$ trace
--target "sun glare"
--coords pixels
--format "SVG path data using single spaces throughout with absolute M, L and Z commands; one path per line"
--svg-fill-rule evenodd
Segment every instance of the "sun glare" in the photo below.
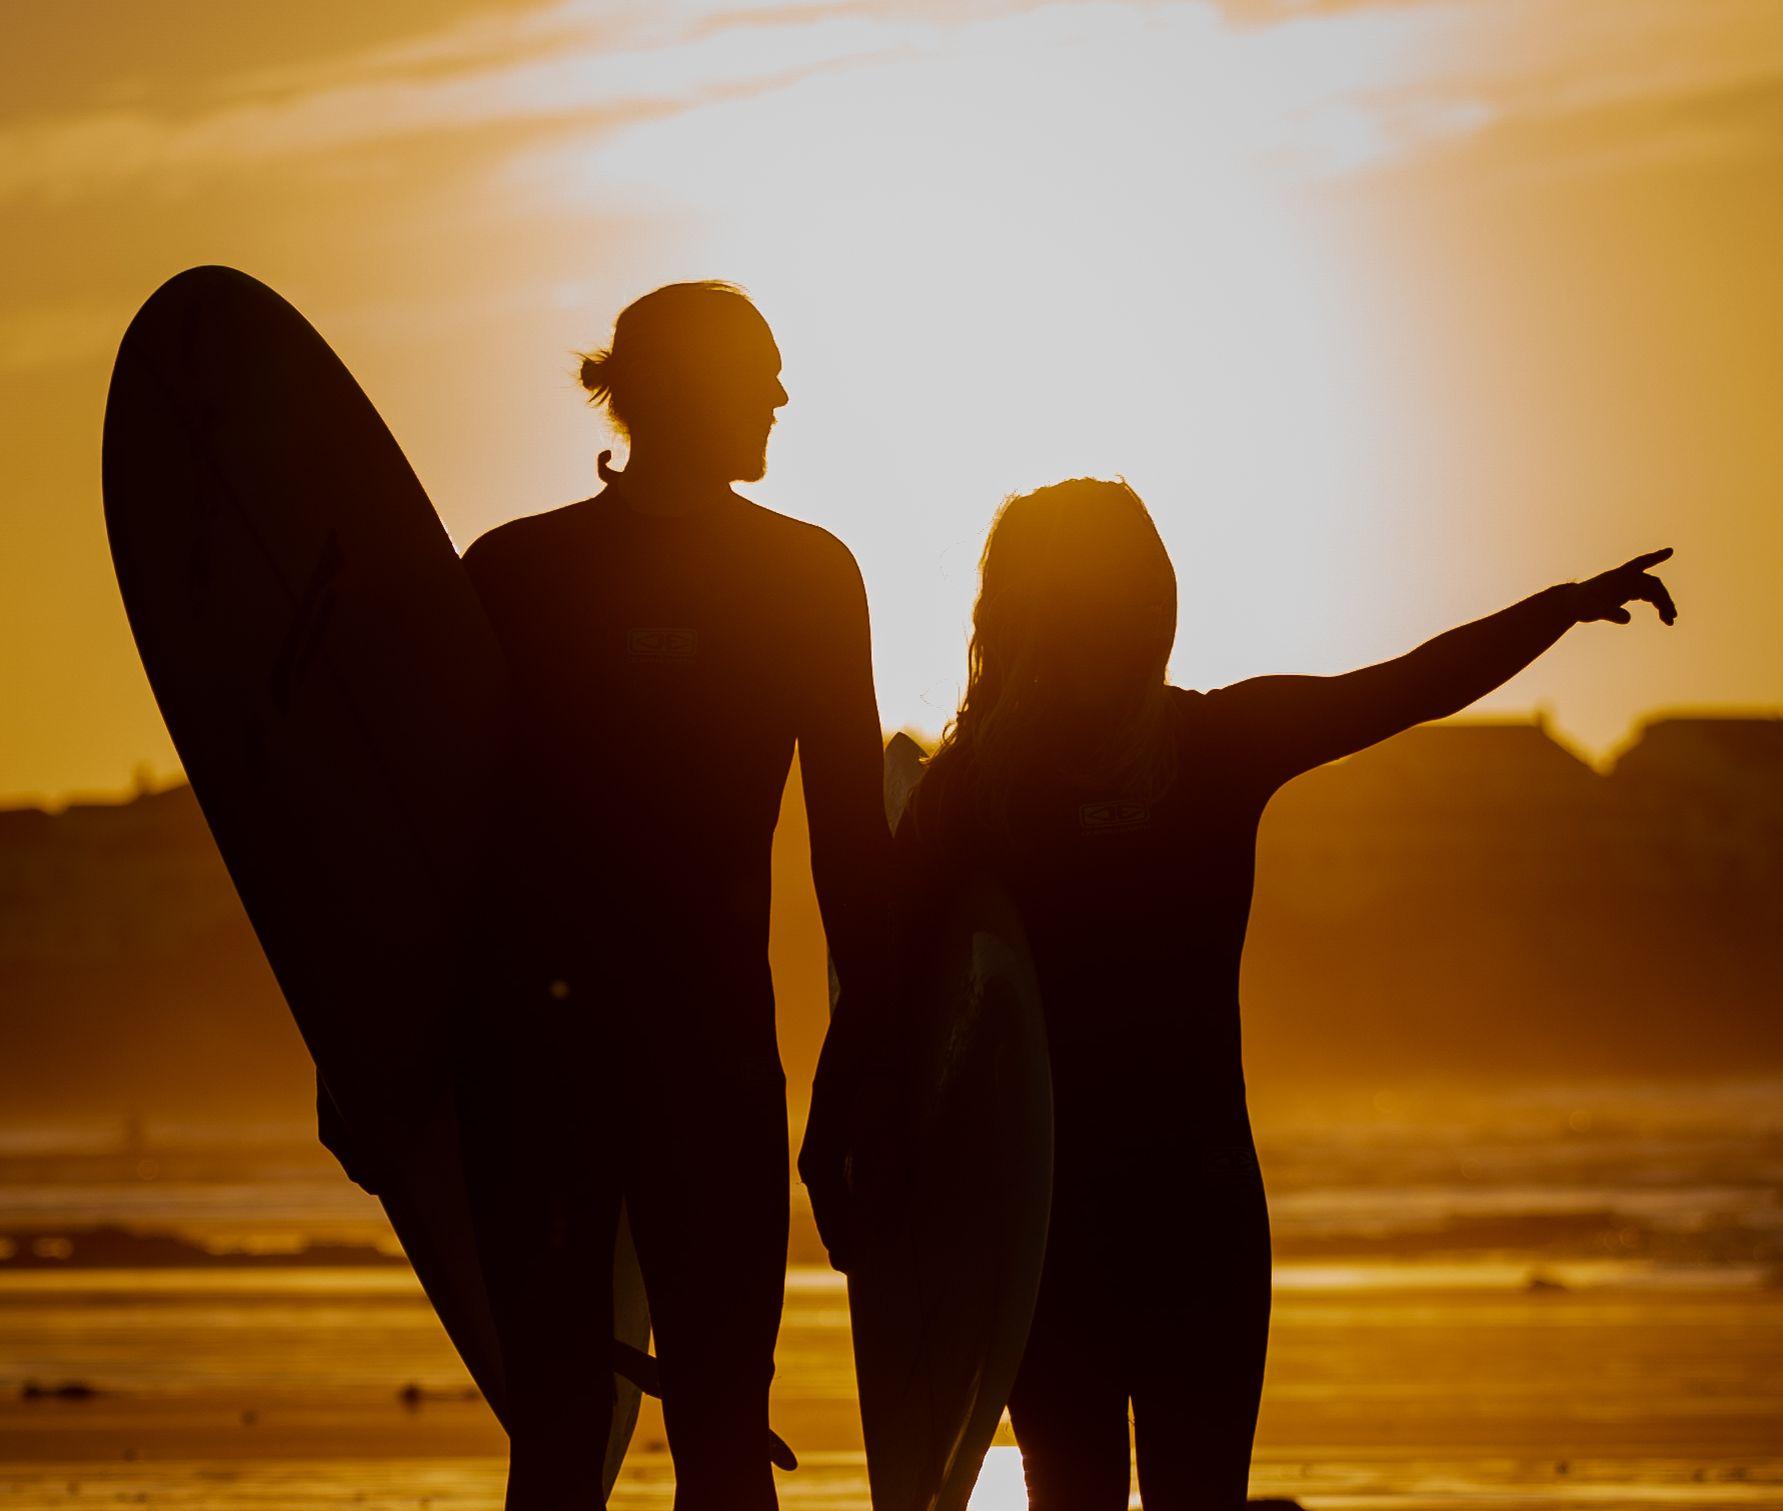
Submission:
M 1024 1511 L 1028 1503 L 1019 1449 L 1011 1446 L 996 1446 L 989 1450 L 968 1504 L 968 1511 Z
M 1217 634 L 1267 561 L 1272 586 L 1321 612 L 1330 552 L 1342 543 L 1336 484 L 1355 417 L 1345 409 L 1335 270 L 1263 160 L 1291 137 L 1292 112 L 1334 81 L 1300 79 L 1297 94 L 1258 97 L 1242 86 L 1246 44 L 1199 10 L 1158 28 L 1147 65 L 1145 19 L 1118 8 L 1102 15 L 1033 15 L 968 30 L 944 55 L 911 55 L 913 36 L 888 36 L 884 61 L 813 74 L 791 87 L 642 124 L 592 148 L 555 148 L 523 169 L 531 192 L 699 216 L 702 228 L 675 277 L 719 270 L 751 287 L 779 334 L 792 400 L 776 436 L 764 499 L 843 533 L 863 562 L 873 597 L 882 711 L 888 723 L 936 728 L 953 706 L 978 547 L 995 506 L 1007 492 L 1082 473 L 1127 476 L 1150 502 L 1180 566 L 1215 552 L 1227 569 L 1185 576 L 1183 637 L 1196 651 L 1178 678 L 1206 684 L 1268 664 L 1269 645 L 1228 652 Z

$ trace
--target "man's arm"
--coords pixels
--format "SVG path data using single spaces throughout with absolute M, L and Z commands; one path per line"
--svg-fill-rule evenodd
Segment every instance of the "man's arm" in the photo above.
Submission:
M 1587 581 L 1552 587 L 1498 613 L 1447 632 L 1396 659 L 1333 677 L 1261 676 L 1212 694 L 1235 717 L 1254 769 L 1273 785 L 1321 764 L 1355 752 L 1417 724 L 1451 716 L 1504 683 L 1544 653 L 1573 625 L 1594 620 L 1629 623 L 1629 602 L 1651 602 L 1666 625 L 1676 620 L 1676 609 L 1664 584 L 1647 570 L 1672 555 L 1669 549 L 1644 555 Z
M 873 680 L 867 602 L 859 570 L 850 554 L 839 545 L 826 561 L 813 623 L 811 674 L 798 741 L 811 844 L 813 878 L 826 938 L 841 988 L 832 1032 L 849 1040 L 850 1059 L 861 1050 L 862 1035 L 888 1007 L 891 993 L 892 935 L 889 892 L 892 841 L 883 808 L 883 740 Z
M 873 682 L 867 603 L 861 576 L 852 556 L 838 542 L 825 556 L 817 587 L 809 641 L 811 655 L 798 740 L 811 843 L 813 877 L 824 928 L 840 989 L 819 1065 L 798 1171 L 810 1190 L 821 1235 L 838 1269 L 847 1265 L 848 1160 L 857 1131 L 860 1080 L 883 1066 L 896 990 L 890 895 L 892 846 L 883 806 L 883 741 Z

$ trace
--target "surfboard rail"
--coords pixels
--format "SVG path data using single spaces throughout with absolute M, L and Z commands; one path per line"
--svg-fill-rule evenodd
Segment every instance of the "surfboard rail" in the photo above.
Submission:
M 1039 994 L 1018 909 L 996 877 L 980 872 L 956 878 L 935 937 L 920 941 L 901 1020 L 910 1025 L 912 1068 L 897 1170 L 885 1171 L 863 1199 L 862 1236 L 848 1288 L 871 1495 L 875 1511 L 964 1511 L 1014 1384 L 1037 1298 L 1051 1203 L 1052 1103 L 1050 1059 Z M 911 737 L 899 733 L 886 747 L 884 795 L 888 822 L 896 832 L 922 776 L 922 751 Z

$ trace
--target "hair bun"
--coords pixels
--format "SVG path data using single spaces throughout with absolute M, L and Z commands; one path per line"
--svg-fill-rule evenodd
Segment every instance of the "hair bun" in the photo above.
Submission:
M 606 374 L 611 362 L 611 351 L 601 351 L 585 355 L 582 360 L 579 374 L 581 386 L 597 399 L 605 397 L 610 390 L 610 381 Z

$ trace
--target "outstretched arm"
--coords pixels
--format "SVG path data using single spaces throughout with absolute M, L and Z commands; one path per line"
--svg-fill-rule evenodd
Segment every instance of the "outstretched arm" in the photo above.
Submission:
M 1648 570 L 1672 555 L 1670 548 L 1644 555 L 1589 580 L 1552 587 L 1498 613 L 1447 632 L 1396 659 L 1333 677 L 1270 676 L 1235 684 L 1212 694 L 1232 716 L 1248 746 L 1252 768 L 1273 786 L 1315 766 L 1352 753 L 1417 724 L 1450 716 L 1504 683 L 1546 651 L 1573 625 L 1594 620 L 1628 623 L 1630 602 L 1649 601 L 1669 626 L 1677 612 L 1664 583 Z

